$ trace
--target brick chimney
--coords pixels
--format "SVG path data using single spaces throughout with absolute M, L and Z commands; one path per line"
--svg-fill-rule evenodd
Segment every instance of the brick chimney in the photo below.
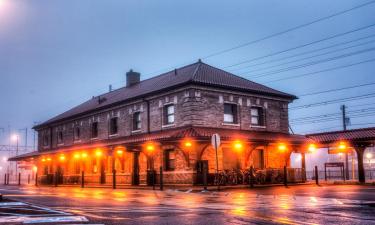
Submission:
M 129 87 L 135 84 L 138 84 L 140 81 L 140 73 L 136 72 L 135 72 L 131 69 L 130 71 L 126 73 L 126 87 Z

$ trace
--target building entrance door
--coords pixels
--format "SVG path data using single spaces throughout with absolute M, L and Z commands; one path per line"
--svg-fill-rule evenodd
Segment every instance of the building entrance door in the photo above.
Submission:
M 208 160 L 199 160 L 198 162 L 197 160 L 196 169 L 197 170 L 196 183 L 198 185 L 206 185 L 205 183 L 209 182 L 208 181 Z
M 132 185 L 139 185 L 140 181 L 139 170 L 139 152 L 134 152 L 133 155 L 133 166 L 132 181 Z

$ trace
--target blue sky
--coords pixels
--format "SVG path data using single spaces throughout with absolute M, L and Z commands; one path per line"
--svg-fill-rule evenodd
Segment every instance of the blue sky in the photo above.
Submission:
M 163 71 L 196 61 L 200 57 L 206 63 L 231 71 L 244 77 L 299 96 L 308 93 L 372 82 L 375 82 L 374 72 L 375 61 L 359 65 L 295 79 L 266 83 L 273 80 L 351 64 L 375 58 L 375 37 L 330 49 L 332 50 L 363 43 L 361 46 L 350 48 L 339 52 L 284 65 L 275 66 L 288 60 L 256 66 L 251 65 L 274 59 L 282 58 L 375 34 L 375 26 L 366 29 L 306 47 L 235 67 L 227 67 L 235 63 L 269 54 L 372 24 L 375 20 L 375 4 L 370 5 L 310 26 L 223 54 L 207 58 L 210 54 L 278 32 L 370 1 L 348 0 L 330 0 L 300 1 L 296 0 L 240 1 L 171 1 L 57 0 L 0 0 L 0 100 L 2 104 L 0 111 L 0 127 L 6 128 L 10 127 L 13 132 L 26 127 L 31 128 L 34 122 L 42 122 L 96 95 L 107 91 L 110 83 L 115 89 L 125 84 L 125 72 L 131 68 L 142 73 L 142 80 L 157 75 Z M 374 92 L 375 85 L 331 93 L 302 97 L 293 103 L 291 107 L 334 99 L 362 95 Z M 291 111 L 290 115 L 291 119 L 340 112 L 340 103 Z M 344 58 L 258 78 L 259 74 L 358 51 L 364 51 Z M 327 128 L 340 130 L 341 120 L 293 126 L 293 130 L 297 133 L 311 132 Z M 369 103 L 375 104 L 375 98 L 368 98 L 358 101 L 347 102 L 348 110 L 370 109 L 372 105 L 356 106 Z M 352 118 L 351 124 L 375 123 L 374 114 L 367 117 Z M 1 143 L 7 143 L 7 135 L 0 130 Z M 327 50 L 317 52 L 306 56 L 327 52 Z M 258 69 L 271 66 L 275 67 L 257 71 Z M 350 129 L 366 125 L 349 126 Z M 29 134 L 29 144 L 33 139 Z M 246 65 L 250 68 L 240 69 Z

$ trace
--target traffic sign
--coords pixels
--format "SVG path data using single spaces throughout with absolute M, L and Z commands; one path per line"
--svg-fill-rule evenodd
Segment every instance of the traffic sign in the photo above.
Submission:
M 211 139 L 211 143 L 215 150 L 217 150 L 219 147 L 221 143 L 219 134 L 215 133 L 216 134 L 213 134 Z

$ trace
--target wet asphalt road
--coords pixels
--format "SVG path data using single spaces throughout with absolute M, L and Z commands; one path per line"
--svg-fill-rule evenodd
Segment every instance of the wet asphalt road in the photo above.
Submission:
M 193 192 L 168 189 L 162 192 L 149 190 L 121 189 L 116 190 L 87 188 L 85 189 L 65 187 L 51 188 L 44 187 L 40 188 L 30 187 L 0 186 L 0 192 L 8 198 L 51 210 L 88 219 L 88 221 L 79 223 L 98 224 L 351 224 L 375 224 L 375 186 L 326 186 L 318 187 L 314 185 L 302 185 L 287 188 L 277 187 L 248 190 L 244 189 L 226 190 L 219 192 Z

